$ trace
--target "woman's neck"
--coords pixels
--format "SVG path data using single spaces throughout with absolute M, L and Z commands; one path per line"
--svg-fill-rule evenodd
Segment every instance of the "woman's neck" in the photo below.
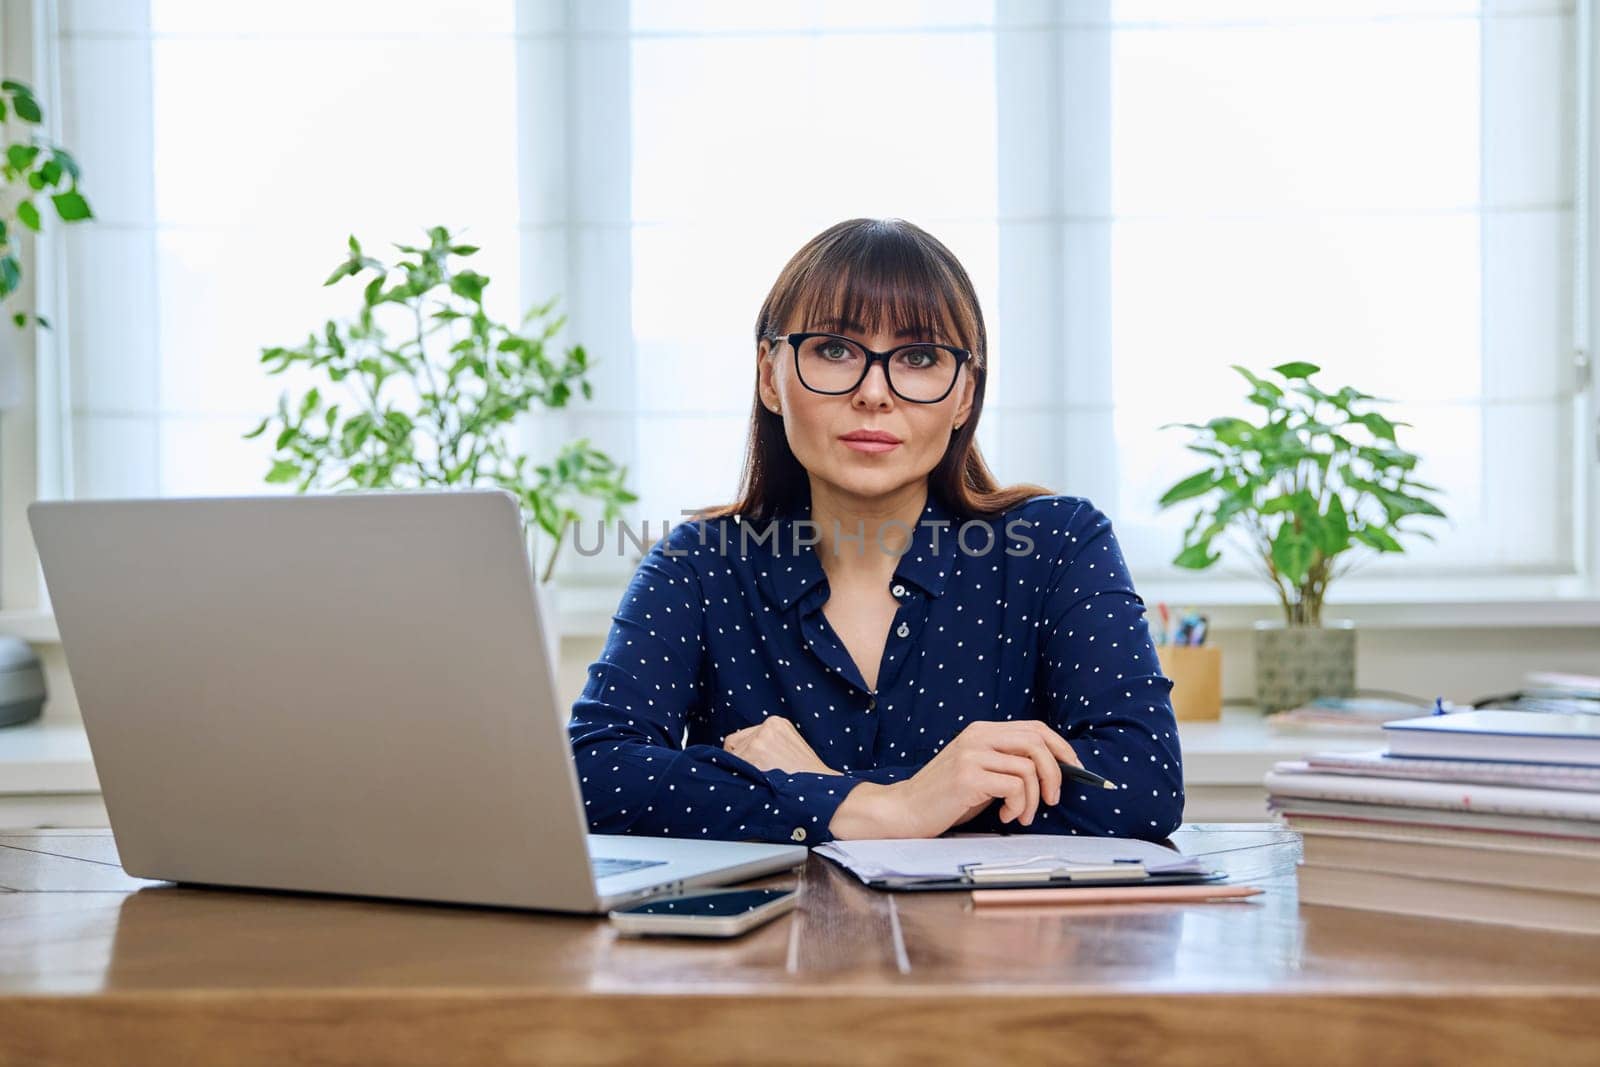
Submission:
M 818 539 L 815 547 L 826 573 L 830 575 L 888 576 L 893 573 L 900 555 L 910 543 L 927 502 L 927 483 L 912 482 L 901 489 L 877 498 L 844 496 L 813 484 L 810 518 Z

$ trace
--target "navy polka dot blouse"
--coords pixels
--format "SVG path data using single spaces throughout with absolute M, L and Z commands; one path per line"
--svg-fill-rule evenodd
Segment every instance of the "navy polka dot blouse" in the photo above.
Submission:
M 1145 617 L 1108 519 L 1084 499 L 1060 495 L 1034 496 L 994 519 L 961 521 L 932 495 L 890 582 L 898 604 L 873 690 L 821 611 L 830 591 L 817 549 L 795 537 L 795 519 L 809 519 L 809 503 L 768 525 L 721 518 L 679 523 L 639 562 L 567 728 L 591 832 L 815 844 L 830 840 L 829 822 L 848 791 L 862 780 L 888 784 L 910 777 L 974 720 L 1041 719 L 1067 738 L 1086 767 L 1119 784 L 1115 791 L 1064 784 L 1059 805 L 1041 804 L 1032 826 L 998 822 L 999 800 L 959 829 L 964 832 L 1070 833 L 1163 839 L 1179 826 L 1184 799 L 1177 727 Z M 787 717 L 824 763 L 842 774 L 766 772 L 720 747 L 723 736 L 773 715 Z M 885 534 L 891 550 L 905 535 Z

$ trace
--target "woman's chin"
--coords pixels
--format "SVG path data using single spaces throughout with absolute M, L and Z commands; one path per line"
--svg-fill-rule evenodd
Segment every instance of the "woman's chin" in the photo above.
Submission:
M 867 464 L 843 464 L 835 467 L 829 480 L 843 491 L 861 497 L 877 497 L 899 489 L 912 477 L 897 464 L 893 468 L 886 466 L 869 468 Z

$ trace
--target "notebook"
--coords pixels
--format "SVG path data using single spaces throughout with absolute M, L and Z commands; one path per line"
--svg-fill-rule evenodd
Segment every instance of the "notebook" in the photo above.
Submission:
M 1600 767 L 1600 716 L 1527 711 L 1481 710 L 1424 716 L 1384 723 L 1390 756 L 1554 763 Z
M 1309 765 L 1304 761 L 1280 761 L 1264 778 L 1265 787 L 1275 800 L 1292 797 L 1366 804 L 1439 809 L 1488 814 L 1524 816 L 1600 823 L 1600 794 L 1498 785 L 1308 773 Z
M 1506 785 L 1600 793 L 1600 768 L 1576 765 L 1451 759 L 1445 760 L 1392 756 L 1380 751 L 1365 752 L 1333 752 L 1310 755 L 1306 760 L 1311 770 L 1320 773 Z
M 1600 907 L 1591 895 L 1504 887 L 1434 878 L 1422 878 L 1302 863 L 1298 868 L 1299 903 L 1399 913 L 1411 916 L 1513 925 L 1577 933 L 1600 934 Z
M 1364 870 L 1371 872 L 1519 888 L 1594 895 L 1594 906 L 1600 910 L 1600 857 L 1577 848 L 1563 848 L 1559 840 L 1547 840 L 1548 847 L 1540 849 L 1509 849 L 1495 846 L 1471 845 L 1416 840 L 1376 839 L 1365 835 L 1302 828 L 1303 860 L 1308 865 Z
M 1127 838 L 1064 835 L 1009 835 L 959 834 L 930 839 L 882 839 L 834 840 L 815 847 L 812 851 L 841 865 L 871 887 L 890 889 L 972 889 L 978 886 L 1000 888 L 1035 886 L 1183 884 L 1219 880 L 1222 874 L 1208 870 L 1200 860 L 1151 842 Z
M 1560 837 L 1600 841 L 1600 821 L 1496 814 L 1464 809 L 1456 810 L 1364 802 L 1351 802 L 1288 796 L 1269 797 L 1268 808 L 1282 815 L 1292 828 L 1299 828 L 1301 819 L 1308 817 L 1342 821 L 1347 824 L 1366 826 L 1381 824 L 1496 832 L 1529 836 Z

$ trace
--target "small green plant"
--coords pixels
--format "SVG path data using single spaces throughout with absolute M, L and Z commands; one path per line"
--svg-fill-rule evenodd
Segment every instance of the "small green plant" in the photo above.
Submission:
M 1319 626 L 1328 583 L 1349 570 L 1358 557 L 1346 554 L 1361 546 L 1380 553 L 1403 552 L 1399 537 L 1410 534 L 1433 539 L 1426 531 L 1400 527 L 1413 518 L 1444 518 L 1444 512 L 1427 498 L 1442 491 L 1412 477 L 1419 458 L 1396 443 L 1397 422 L 1368 407 L 1380 399 L 1346 386 L 1329 394 L 1310 380 L 1321 368 L 1308 362 L 1289 362 L 1272 368 L 1285 384 L 1270 382 L 1239 366 L 1233 367 L 1250 382 L 1249 401 L 1265 410 L 1261 425 L 1236 417 L 1215 418 L 1204 424 L 1176 424 L 1200 433 L 1186 448 L 1211 458 L 1210 466 L 1177 482 L 1158 501 L 1162 509 L 1196 498 L 1207 498 L 1186 529 L 1176 565 L 1203 570 L 1221 558 L 1212 543 L 1226 531 L 1244 535 L 1244 552 L 1273 586 L 1289 625 Z
M 0 166 L 0 303 L 10 298 L 20 286 L 24 274 L 18 253 L 19 225 L 37 234 L 43 227 L 42 202 L 65 224 L 93 218 L 89 203 L 79 190 L 80 167 L 67 151 L 45 139 L 35 130 L 28 130 L 26 140 L 13 141 L 6 135 Z M 8 126 L 11 116 L 26 127 L 40 127 L 44 115 L 29 85 L 13 80 L 0 81 L 0 122 Z M 25 327 L 30 319 L 48 330 L 49 321 L 27 310 L 17 310 L 9 316 L 17 328 Z
M 298 491 L 492 485 L 512 491 L 522 504 L 525 536 L 536 524 L 555 539 L 540 581 L 548 581 L 568 527 L 582 518 L 572 505 L 582 496 L 601 501 L 607 522 L 619 518 L 621 505 L 637 499 L 624 485 L 627 472 L 583 438 L 566 444 L 549 463 L 534 465 L 506 442 L 513 421 L 535 405 L 564 408 L 576 387 L 587 400 L 593 393 L 586 374 L 592 365 L 582 345 L 572 345 L 558 356 L 550 343 L 567 319 L 554 313 L 555 299 L 528 311 L 518 329 L 496 322 L 485 309 L 484 294 L 491 279 L 460 264 L 479 249 L 459 242 L 445 227 L 432 227 L 425 246 L 395 245 L 403 257 L 391 265 L 367 255 L 354 235 L 349 238 L 347 255 L 323 284 L 334 285 L 347 278 L 363 279 L 360 307 L 352 321 L 328 321 L 298 346 L 265 348 L 260 359 L 275 376 L 298 364 L 326 378 L 294 399 L 284 390 L 275 413 L 245 436 L 252 439 L 276 426 L 275 453 L 267 482 L 294 483 Z

